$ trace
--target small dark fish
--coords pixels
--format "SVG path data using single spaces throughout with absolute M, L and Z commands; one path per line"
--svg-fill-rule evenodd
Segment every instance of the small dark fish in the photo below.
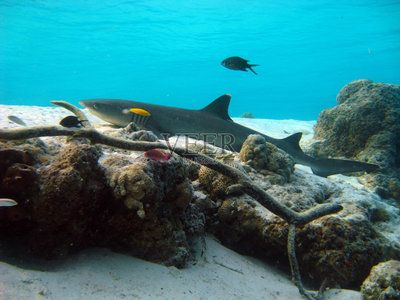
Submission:
M 58 123 L 62 126 L 68 128 L 77 127 L 81 127 L 83 126 L 81 121 L 75 116 L 68 116 L 64 118 Z
M 255 64 L 249 64 L 247 60 L 237 56 L 233 56 L 235 57 L 230 57 L 223 60 L 221 63 L 224 67 L 229 68 L 227 69 L 246 71 L 247 73 L 247 69 L 251 70 L 253 73 L 257 75 L 257 73 L 251 68 L 259 65 Z
M 13 122 L 19 125 L 23 126 L 27 126 L 27 125 L 23 120 L 16 116 L 11 115 L 7 117 L 9 118 L 8 119 Z
M 165 150 L 159 149 L 152 149 L 145 152 L 144 151 L 144 156 L 147 158 L 158 161 L 167 161 L 171 158 L 171 154 L 164 151 Z

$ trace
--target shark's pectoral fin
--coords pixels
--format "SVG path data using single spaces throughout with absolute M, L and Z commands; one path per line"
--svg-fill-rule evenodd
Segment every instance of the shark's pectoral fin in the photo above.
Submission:
M 202 109 L 201 110 L 201 111 L 206 112 L 220 118 L 224 120 L 232 121 L 228 113 L 228 110 L 230 102 L 231 96 L 227 94 L 221 96 Z
M 356 172 L 377 172 L 380 168 L 378 165 L 364 162 L 351 160 L 339 159 L 319 158 L 321 159 L 316 159 L 313 163 L 312 170 L 314 174 L 324 177 L 331 175 L 338 174 L 342 174 Z

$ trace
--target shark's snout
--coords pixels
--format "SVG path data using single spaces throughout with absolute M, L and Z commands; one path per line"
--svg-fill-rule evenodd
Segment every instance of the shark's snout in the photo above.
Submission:
M 108 111 L 112 106 L 109 105 L 105 103 L 101 103 L 101 101 L 91 100 L 84 100 L 79 102 L 80 104 L 88 109 L 93 112 L 101 112 Z

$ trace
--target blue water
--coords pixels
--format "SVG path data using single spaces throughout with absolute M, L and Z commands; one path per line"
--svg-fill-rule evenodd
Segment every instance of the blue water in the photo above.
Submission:
M 350 80 L 365 78 L 386 83 L 400 83 L 400 1 L 374 0 L 357 1 L 331 0 L 318 1 L 262 0 L 257 1 L 217 0 L 100 1 L 88 0 L 53 1 L 0 0 L 0 104 L 48 105 L 51 99 L 63 99 L 76 103 L 81 98 L 121 98 L 198 109 L 225 92 L 233 95 L 229 114 L 236 116 L 248 111 L 261 118 L 281 118 L 316 119 L 321 110 L 335 105 L 336 94 Z M 235 55 L 242 56 L 261 66 L 257 67 L 258 76 L 249 72 L 231 71 L 219 65 L 224 58 Z

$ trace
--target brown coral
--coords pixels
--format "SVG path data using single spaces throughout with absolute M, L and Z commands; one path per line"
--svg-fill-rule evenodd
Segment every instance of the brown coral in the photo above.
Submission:
M 390 260 L 385 262 L 380 263 L 372 268 L 369 276 L 363 283 L 361 287 L 361 292 L 363 295 L 363 299 L 368 300 L 374 300 L 378 299 L 393 300 L 400 299 L 400 261 L 394 260 Z
M 182 216 L 193 196 L 193 192 L 190 181 L 186 178 L 188 174 L 187 166 L 183 164 L 181 160 L 173 158 L 166 162 L 149 160 L 142 157 L 136 161 L 132 161 L 124 167 L 120 167 L 120 160 L 110 157 L 102 163 L 105 167 L 108 180 L 113 189 L 113 193 L 115 200 L 123 205 L 117 210 L 113 212 L 105 227 L 107 238 L 107 244 L 116 249 L 123 249 L 137 256 L 169 265 L 184 266 L 190 256 L 189 246 L 180 217 Z
M 375 230 L 368 221 L 334 216 L 327 216 L 308 224 L 298 231 L 297 240 L 297 252 L 300 265 L 305 275 L 309 275 L 317 286 L 326 278 L 331 286 L 338 285 L 342 287 L 353 288 L 357 287 L 367 275 L 370 268 L 386 257 L 398 257 L 400 253 L 397 249 L 391 247 L 389 242 Z M 219 207 L 217 216 L 218 222 L 214 222 L 213 231 L 224 243 L 245 254 L 255 255 L 269 259 L 273 258 L 280 261 L 286 262 L 286 252 L 281 250 L 286 247 L 288 227 L 287 223 L 272 214 L 246 195 L 226 198 Z
M 101 152 L 95 147 L 83 144 L 69 144 L 59 154 L 50 165 L 40 168 L 41 191 L 33 203 L 33 219 L 38 223 L 31 237 L 31 246 L 34 252 L 40 255 L 49 257 L 63 255 L 75 249 L 79 249 L 93 242 L 89 239 L 96 227 L 94 224 L 99 214 L 100 209 L 109 198 L 109 195 L 102 170 L 97 162 Z
M 269 179 L 276 183 L 284 183 L 289 181 L 290 177 L 294 170 L 294 161 L 291 157 L 271 143 L 267 143 L 261 135 L 249 135 L 243 144 L 240 153 L 240 159 L 253 168 L 268 176 Z

